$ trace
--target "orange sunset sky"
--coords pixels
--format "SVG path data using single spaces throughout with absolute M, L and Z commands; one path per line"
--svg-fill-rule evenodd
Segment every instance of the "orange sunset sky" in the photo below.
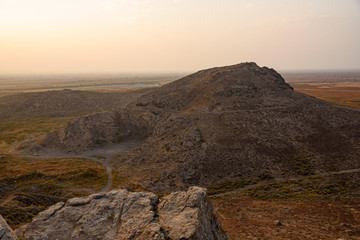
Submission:
M 293 69 L 349 69 L 360 68 L 360 0 L 319 0 L 315 1 L 277 0 L 157 0 L 0 0 L 0 74 L 44 73 L 111 72 L 171 72 L 192 71 L 204 68 L 238 63 L 245 61 L 254 61 L 259 64 L 282 70 Z

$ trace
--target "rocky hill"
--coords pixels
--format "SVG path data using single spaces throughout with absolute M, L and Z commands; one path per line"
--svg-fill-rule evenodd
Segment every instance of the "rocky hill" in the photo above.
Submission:
M 125 106 L 140 96 L 152 90 L 148 89 L 131 90 L 119 92 L 102 92 L 80 91 L 70 90 L 68 89 L 56 91 L 34 92 L 16 94 L 2 97 L 0 103 L 0 121 L 19 118 L 59 117 L 79 115 L 97 112 Z
M 145 239 L 168 240 L 193 239 L 223 240 L 227 238 L 213 212 L 211 204 L 207 197 L 205 188 L 191 187 L 185 192 L 176 192 L 159 200 L 155 194 L 144 192 L 129 192 L 125 190 L 116 190 L 106 193 L 94 194 L 84 198 L 74 198 L 65 202 L 60 202 L 37 215 L 30 224 L 24 226 L 16 231 L 17 236 L 23 239 L 101 239 L 105 240 L 109 239 Z M 5 238 L 0 234 L 0 239 L 17 239 L 4 221 L 0 218 L 1 229 L 0 233 L 4 232 Z
M 71 121 L 65 129 L 51 134 L 39 145 L 33 148 L 31 152 L 38 153 L 51 149 L 68 152 L 80 152 L 133 138 L 142 139 L 143 143 L 138 147 L 116 158 L 117 169 L 123 177 L 134 180 L 150 190 L 164 192 L 177 189 L 184 189 L 192 185 L 211 186 L 227 182 L 237 182 L 262 177 L 288 177 L 356 168 L 360 168 L 360 110 L 334 105 L 294 91 L 275 70 L 258 66 L 254 63 L 243 63 L 237 65 L 203 70 L 166 85 L 141 97 L 121 110 L 91 115 Z

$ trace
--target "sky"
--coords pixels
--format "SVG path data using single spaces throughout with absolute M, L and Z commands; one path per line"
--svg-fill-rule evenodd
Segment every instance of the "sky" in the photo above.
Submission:
M 211 67 L 228 65 L 250 61 L 279 70 L 314 69 L 360 69 L 360 0 L 318 0 L 314 1 L 298 0 L 74 0 L 0 0 L 0 74 L 82 73 L 163 72 L 189 72 Z

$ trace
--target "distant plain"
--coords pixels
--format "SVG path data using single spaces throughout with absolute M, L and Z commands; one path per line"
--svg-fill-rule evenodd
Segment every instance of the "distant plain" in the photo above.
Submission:
M 67 89 L 78 90 L 86 90 L 115 91 L 127 89 L 150 87 L 157 87 L 180 78 L 187 74 L 177 73 L 163 73 L 159 74 L 65 74 L 43 75 L 0 75 L 0 97 L 17 93 L 26 92 L 32 92 Z
M 325 101 L 341 105 L 352 107 L 360 108 L 360 71 L 352 70 L 354 71 L 332 71 L 302 72 L 286 72 L 282 74 L 285 80 L 298 91 Z

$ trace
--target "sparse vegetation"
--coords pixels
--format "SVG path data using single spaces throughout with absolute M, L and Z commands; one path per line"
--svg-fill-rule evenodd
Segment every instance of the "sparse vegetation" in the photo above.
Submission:
M 106 185 L 107 177 L 104 167 L 100 164 L 90 160 L 84 159 L 38 159 L 23 158 L 11 156 L 4 156 L 0 158 L 0 182 L 1 186 L 0 193 L 0 213 L 8 222 L 13 227 L 17 227 L 22 224 L 31 220 L 32 217 L 49 206 L 57 202 L 73 197 L 87 195 L 93 191 L 99 190 Z
M 336 199 L 337 202 L 342 201 L 346 202 L 347 201 L 354 197 L 359 199 L 360 195 L 360 184 L 357 182 L 360 178 L 360 173 L 354 173 L 350 174 L 343 174 L 328 176 L 307 177 L 296 180 L 287 180 L 289 181 L 270 183 L 245 190 L 243 195 L 257 199 L 276 199 L 309 200 L 327 200 Z
M 145 187 L 140 183 L 132 179 L 130 179 L 126 176 L 125 176 L 117 169 L 112 169 L 112 176 L 113 176 L 111 189 L 117 189 L 122 188 L 127 189 L 127 190 L 136 192 L 139 191 L 147 191 L 146 187 Z
M 360 173 L 355 173 L 336 174 L 325 176 L 307 176 L 300 179 L 266 184 L 230 194 L 218 196 L 210 196 L 216 214 L 221 222 L 224 229 L 230 239 L 236 239 L 240 238 L 245 239 L 261 238 L 292 239 L 293 235 L 303 239 L 336 239 L 341 238 L 348 229 L 358 232 L 360 228 L 359 202 L 360 200 Z M 274 227 L 273 223 L 274 219 L 280 219 L 284 224 L 283 230 Z M 356 237 L 348 239 L 358 239 Z
M 299 155 L 295 157 L 295 170 L 297 174 L 304 176 L 310 175 L 312 174 L 311 163 L 311 156 L 309 155 Z
M 72 187 L 77 186 L 78 188 L 101 189 L 106 184 L 107 176 L 104 168 L 102 165 L 91 160 L 83 159 L 37 159 L 23 158 L 8 156 L 0 158 L 0 166 L 2 170 L 0 177 L 0 181 L 13 185 L 18 189 L 30 186 L 37 186 L 50 185 L 52 184 L 62 188 Z
M 227 181 L 219 184 L 215 184 L 208 187 L 207 186 L 208 193 L 209 195 L 213 195 L 215 194 L 228 192 L 251 185 L 255 184 L 262 181 L 269 180 L 273 179 L 274 177 L 267 173 L 260 173 L 257 178 L 237 181 Z
M 59 117 L 57 118 L 42 118 L 24 119 L 12 120 L 0 122 L 0 150 L 6 151 L 10 145 L 14 144 L 21 141 L 25 140 L 31 137 L 34 137 L 33 141 L 35 141 L 46 135 L 48 133 L 59 129 L 65 126 L 71 118 L 69 117 Z
M 208 194 L 210 195 L 227 192 L 240 188 L 253 184 L 254 184 L 259 180 L 255 180 L 247 179 L 249 180 L 236 181 L 238 182 L 228 181 L 223 183 L 212 185 L 207 188 L 208 190 Z
M 360 228 L 360 215 L 355 213 L 360 209 L 353 205 L 352 207 L 325 202 L 311 201 L 285 200 L 268 200 L 232 198 L 217 198 L 212 200 L 215 213 L 220 221 L 222 226 L 230 240 L 245 239 L 342 239 L 358 239 L 358 236 L 350 237 L 346 237 L 346 231 L 350 229 L 357 233 Z M 284 224 L 280 227 L 276 227 L 273 220 L 278 219 Z
M 268 173 L 262 173 L 256 178 L 259 180 L 270 180 L 274 178 L 273 176 L 272 176 Z

